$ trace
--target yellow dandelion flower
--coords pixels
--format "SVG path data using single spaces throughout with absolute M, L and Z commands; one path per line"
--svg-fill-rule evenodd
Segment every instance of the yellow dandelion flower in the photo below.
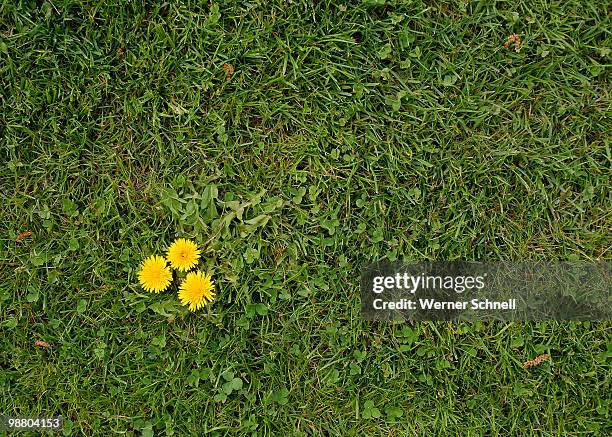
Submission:
M 184 280 L 181 284 L 179 290 L 179 299 L 183 305 L 189 305 L 189 310 L 194 311 L 200 308 L 209 302 L 213 301 L 215 295 L 214 291 L 214 283 L 210 275 L 198 271 L 196 272 L 189 272 Z
M 137 275 L 141 286 L 147 291 L 156 293 L 165 290 L 172 280 L 172 273 L 167 265 L 167 261 L 162 257 L 153 255 L 144 260 Z
M 196 265 L 200 256 L 200 252 L 196 243 L 192 241 L 181 238 L 174 241 L 168 249 L 166 257 L 172 267 L 181 271 L 187 271 Z

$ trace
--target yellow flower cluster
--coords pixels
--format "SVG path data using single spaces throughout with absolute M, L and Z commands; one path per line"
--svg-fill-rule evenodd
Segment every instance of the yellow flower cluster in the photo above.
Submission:
M 168 249 L 165 257 L 153 255 L 144 260 L 138 273 L 139 282 L 143 289 L 150 292 L 158 293 L 167 289 L 172 280 L 172 272 L 170 267 L 182 272 L 187 272 L 197 265 L 200 257 L 200 251 L 196 243 L 190 240 L 179 238 L 172 243 Z M 215 296 L 214 289 L 214 283 L 210 275 L 199 271 L 190 271 L 180 284 L 178 296 L 183 305 L 188 305 L 190 311 L 194 311 L 213 301 Z

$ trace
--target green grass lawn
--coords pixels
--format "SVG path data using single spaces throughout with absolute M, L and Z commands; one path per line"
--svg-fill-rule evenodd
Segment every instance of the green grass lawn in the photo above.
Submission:
M 395 324 L 360 319 L 359 276 L 362 264 L 382 260 L 612 260 L 610 71 L 612 55 L 611 16 L 608 1 L 304 1 L 128 2 L 100 0 L 0 1 L 0 415 L 63 415 L 66 435 L 443 435 L 608 434 L 611 429 L 611 322 L 469 323 L 431 322 Z M 217 285 L 217 300 L 205 310 L 189 314 L 178 302 L 175 288 L 162 294 L 145 293 L 135 275 L 142 258 L 164 250 L 177 236 L 196 239 Z M 521 364 L 546 352 L 552 359 L 525 371 Z M 50 343 L 48 348 L 34 346 L 37 339 Z M 513 33 L 521 38 L 503 47 Z

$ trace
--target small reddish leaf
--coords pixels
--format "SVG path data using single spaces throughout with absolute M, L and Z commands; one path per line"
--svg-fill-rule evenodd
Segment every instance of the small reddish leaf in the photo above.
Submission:
M 233 65 L 231 64 L 225 63 L 223 66 L 226 76 L 226 81 L 230 81 L 233 75 L 235 70 Z
M 541 363 L 550 359 L 551 358 L 549 354 L 544 354 L 537 356 L 535 359 L 527 361 L 523 363 L 523 368 L 527 369 L 528 368 L 539 365 Z
M 47 342 L 39 340 L 38 339 L 35 343 L 35 346 L 38 347 L 46 348 L 50 347 L 50 344 Z
M 16 238 L 16 242 L 19 243 L 25 238 L 29 237 L 32 235 L 32 231 L 28 230 L 18 234 Z

